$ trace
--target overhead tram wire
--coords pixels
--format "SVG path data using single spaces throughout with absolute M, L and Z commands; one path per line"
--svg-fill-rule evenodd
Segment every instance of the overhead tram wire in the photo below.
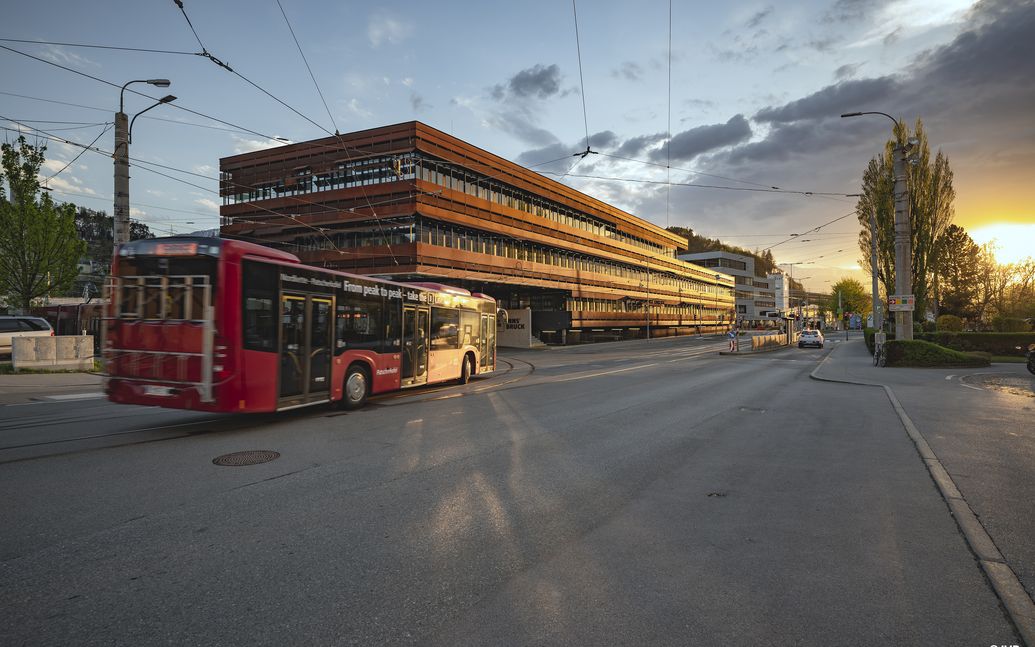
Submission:
M 109 131 L 114 124 L 106 124 L 105 127 L 90 144 L 85 147 L 71 160 L 67 163 L 59 170 L 52 175 L 46 178 L 45 183 L 54 178 L 74 163 L 98 141 L 103 135 Z
M 581 95 L 583 111 L 586 143 L 586 148 L 587 154 L 590 150 L 590 145 L 588 127 L 588 120 L 586 104 L 585 88 L 581 57 L 581 53 L 576 4 L 576 0 L 572 0 L 577 53 L 580 81 Z
M 766 248 L 761 251 L 768 251 L 776 247 L 792 241 L 801 236 L 813 232 L 818 231 L 823 228 L 850 216 L 856 215 L 856 211 L 852 211 L 809 230 L 799 235 L 794 235 L 780 242 Z
M 672 62 L 672 0 L 669 0 L 668 25 L 668 88 L 667 107 L 668 113 L 666 147 L 666 179 L 668 183 L 666 191 L 666 228 L 669 228 L 670 218 L 671 190 L 671 107 L 672 103 L 671 92 Z
M 23 39 L 5 38 L 0 38 L 0 42 L 10 42 L 32 44 L 71 47 L 89 48 L 111 50 L 140 52 L 145 53 L 154 53 L 174 55 L 179 55 L 198 56 L 199 54 L 195 52 L 142 48 L 127 47 L 103 45 L 76 43 L 45 41 L 40 41 Z
M 38 57 L 4 45 L 0 45 L 0 49 L 6 50 L 93 80 L 115 88 L 123 88 L 120 85 L 75 69 Z M 171 107 L 226 125 L 271 141 L 280 141 L 279 138 L 262 133 L 185 107 L 180 102 L 165 104 Z M 126 87 L 125 91 L 157 102 L 160 98 Z
M 211 54 L 203 44 L 188 16 L 185 10 L 182 0 L 172 0 L 179 8 L 187 23 L 203 51 L 199 55 L 210 60 L 214 64 L 228 71 L 243 80 L 279 103 L 310 123 L 330 135 L 334 134 L 286 102 L 234 69 L 230 65 Z
M 130 158 L 137 163 L 138 168 L 213 194 L 219 195 L 218 191 L 200 185 L 156 170 L 149 166 L 156 166 L 216 181 L 217 179 L 192 172 L 142 160 Z M 293 221 L 300 225 L 311 228 L 327 237 L 325 233 L 318 228 L 301 221 L 296 215 L 276 211 L 251 202 L 241 202 L 245 204 Z M 108 152 L 91 146 L 86 146 L 82 144 L 54 136 L 46 131 L 34 128 L 30 126 L 24 126 L 29 129 L 41 133 L 48 139 L 82 147 L 93 152 L 107 156 L 112 154 Z M 294 196 L 289 196 L 299 201 L 323 207 L 320 203 L 302 200 Z M 347 253 L 340 249 L 328 238 L 335 250 L 343 254 Z M 327 212 L 336 212 L 341 211 L 336 209 L 328 209 Z M 368 198 L 368 205 L 372 205 Z M 309 215 L 320 215 L 317 213 Z M 0 119 L 4 118 L 0 114 Z M 425 192 L 415 191 L 419 193 Z
M 652 184 L 679 186 L 695 188 L 701 188 L 751 192 L 793 194 L 812 196 L 834 196 L 843 197 L 847 194 L 828 192 L 798 191 L 773 188 L 732 187 L 728 186 L 673 182 L 632 178 L 626 178 L 611 176 L 606 176 L 570 174 L 574 177 L 612 181 Z M 557 172 L 542 171 L 548 175 L 557 175 Z
M 338 134 L 338 128 L 320 87 L 300 45 L 298 40 L 294 32 L 291 24 L 281 4 L 280 0 L 276 1 L 293 39 L 314 84 L 324 106 L 332 125 L 335 129 L 335 134 Z

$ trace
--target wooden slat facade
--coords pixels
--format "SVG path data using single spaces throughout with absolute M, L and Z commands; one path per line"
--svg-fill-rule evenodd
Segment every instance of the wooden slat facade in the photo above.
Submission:
M 631 214 L 419 122 L 410 122 L 221 158 L 221 235 L 280 247 L 297 254 L 306 263 L 407 280 L 430 280 L 452 283 L 493 295 L 506 306 L 569 310 L 573 329 L 654 327 L 660 329 L 703 325 L 705 329 L 729 325 L 733 314 L 733 277 L 674 258 L 684 239 Z

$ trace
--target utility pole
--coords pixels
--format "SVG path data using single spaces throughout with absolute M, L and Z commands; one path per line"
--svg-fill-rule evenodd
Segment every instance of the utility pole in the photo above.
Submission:
M 131 142 L 132 123 L 124 111 L 124 94 L 128 85 L 135 83 L 145 83 L 159 87 L 167 87 L 172 83 L 167 79 L 142 79 L 130 81 L 123 85 L 120 92 L 120 103 L 119 110 L 115 115 L 115 146 L 113 154 L 114 162 L 113 246 L 113 262 L 119 245 L 130 240 L 129 173 L 129 146 Z M 168 95 L 134 116 L 133 121 L 140 115 L 155 107 L 175 100 L 176 96 Z
M 908 189 L 906 183 L 907 146 L 897 144 L 894 149 L 895 201 L 895 289 L 897 295 L 912 295 L 911 255 L 911 232 Z M 913 314 L 911 310 L 895 310 L 896 338 L 900 340 L 913 340 Z
M 895 296 L 912 298 L 911 247 L 911 230 L 909 208 L 909 197 L 906 173 L 907 156 L 919 141 L 910 137 L 905 144 L 898 143 L 898 133 L 893 130 L 896 141 L 893 153 L 895 217 Z M 895 309 L 895 333 L 898 340 L 913 340 L 913 317 L 912 310 L 899 310 Z M 872 114 L 885 116 L 895 124 L 896 131 L 900 124 L 898 120 L 886 113 L 875 111 L 844 113 L 841 118 L 855 117 Z
M 875 211 L 871 208 L 870 214 L 871 242 L 871 254 L 872 294 L 871 298 L 873 315 L 873 325 L 875 329 L 881 330 L 883 323 L 883 314 L 881 311 L 881 302 L 879 294 L 878 281 L 877 239 L 877 228 L 876 224 Z
M 115 114 L 114 184 L 113 254 L 117 254 L 118 245 L 129 241 L 130 235 L 129 200 L 129 167 L 128 116 L 122 110 L 120 105 L 120 111 Z

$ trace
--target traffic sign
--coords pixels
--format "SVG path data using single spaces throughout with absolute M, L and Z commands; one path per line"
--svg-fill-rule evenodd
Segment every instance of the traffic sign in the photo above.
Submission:
M 889 295 L 888 299 L 889 311 L 913 311 L 915 307 L 915 295 Z

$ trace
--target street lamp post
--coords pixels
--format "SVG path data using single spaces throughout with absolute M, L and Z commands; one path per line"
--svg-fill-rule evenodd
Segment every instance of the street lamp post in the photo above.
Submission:
M 131 129 L 132 125 L 124 111 L 124 93 L 129 84 L 141 82 L 160 87 L 167 87 L 172 83 L 167 79 L 147 79 L 130 81 L 123 85 L 120 92 L 120 106 L 115 118 L 114 177 L 113 255 L 120 244 L 128 241 L 130 237 L 129 200 L 129 145 L 131 141 Z M 161 104 L 176 100 L 174 96 L 168 95 L 134 117 Z
M 895 290 L 898 295 L 912 295 L 911 258 L 911 227 L 909 209 L 909 194 L 906 179 L 906 170 L 907 156 L 915 144 L 915 140 L 910 139 L 905 145 L 899 144 L 896 136 L 893 165 L 895 180 L 894 194 L 895 202 Z M 913 340 L 913 314 L 911 310 L 895 310 L 896 335 L 897 339 Z M 898 127 L 899 121 L 885 113 L 872 111 L 841 114 L 842 118 L 854 117 L 873 114 L 886 116 Z

